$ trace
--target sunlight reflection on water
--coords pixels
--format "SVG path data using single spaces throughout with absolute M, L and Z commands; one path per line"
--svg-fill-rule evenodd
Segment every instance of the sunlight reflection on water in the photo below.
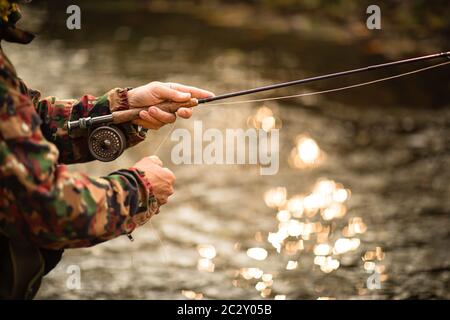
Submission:
M 272 245 L 278 255 L 291 257 L 285 265 L 285 272 L 292 272 L 301 267 L 302 256 L 312 256 L 314 264 L 311 271 L 314 272 L 314 265 L 318 266 L 320 271 L 324 273 L 334 272 L 340 268 L 342 256 L 353 254 L 361 254 L 358 250 L 362 244 L 358 236 L 366 232 L 367 226 L 361 217 L 351 217 L 347 220 L 343 220 L 348 211 L 347 203 L 351 196 L 351 190 L 344 187 L 341 183 L 325 178 L 319 178 L 312 187 L 309 194 L 295 194 L 289 198 L 287 188 L 283 186 L 274 187 L 266 191 L 263 196 L 264 202 L 268 207 L 276 210 L 275 218 L 278 222 L 278 230 L 267 233 L 267 242 Z M 295 146 L 292 150 L 289 160 L 297 169 L 316 168 L 324 162 L 324 153 L 314 139 L 302 133 L 297 137 Z M 285 299 L 287 295 L 270 289 L 276 279 L 271 274 L 267 274 L 268 281 L 264 281 L 264 271 L 259 268 L 242 268 L 237 274 L 247 281 L 253 282 L 256 289 L 263 298 Z M 380 246 L 373 251 L 368 251 L 361 257 L 364 262 L 363 268 L 368 272 L 373 272 L 375 269 L 381 273 L 385 271 L 384 265 L 374 263 L 381 260 L 385 257 Z M 265 249 L 258 247 L 247 249 L 247 255 L 255 260 L 264 261 L 271 253 Z M 250 119 L 256 124 L 266 117 L 272 117 L 273 113 L 270 108 L 262 107 Z M 240 282 L 233 279 L 233 285 L 238 287 Z M 332 299 L 332 297 L 319 297 L 319 299 Z M 284 271 L 278 271 L 278 277 Z M 385 274 L 383 279 L 388 278 Z

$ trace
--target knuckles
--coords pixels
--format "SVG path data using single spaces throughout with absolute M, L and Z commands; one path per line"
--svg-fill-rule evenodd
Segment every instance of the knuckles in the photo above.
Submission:
M 165 176 L 168 180 L 171 183 L 175 182 L 176 178 L 172 171 L 167 168 L 163 168 L 165 172 Z
M 159 81 L 153 81 L 148 84 L 150 87 L 155 87 L 164 85 L 163 84 L 163 83 Z
M 161 198 L 159 199 L 158 200 L 159 204 L 162 205 L 166 204 L 168 202 L 167 198 Z

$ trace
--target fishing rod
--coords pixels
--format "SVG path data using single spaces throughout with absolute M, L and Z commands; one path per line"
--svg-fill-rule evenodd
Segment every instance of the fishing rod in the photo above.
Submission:
M 101 161 L 106 162 L 113 161 L 121 155 L 126 147 L 126 140 L 125 135 L 121 129 L 115 125 L 130 122 L 139 118 L 139 113 L 148 109 L 148 107 L 141 107 L 128 110 L 116 111 L 108 115 L 93 117 L 81 118 L 75 121 L 69 121 L 66 126 L 69 133 L 73 130 L 79 129 L 84 130 L 88 130 L 88 140 L 89 150 L 93 157 Z M 193 98 L 186 102 L 181 103 L 173 102 L 163 102 L 155 106 L 166 112 L 175 113 L 179 108 L 186 107 L 190 108 L 202 104 L 261 92 L 314 82 L 322 80 L 336 78 L 348 75 L 389 68 L 401 65 L 414 63 L 431 60 L 446 58 L 450 60 L 450 51 L 428 55 L 359 68 L 318 76 L 286 82 L 259 87 L 220 95 L 201 99 L 197 99 Z M 365 83 L 368 84 L 378 82 L 382 79 Z M 340 90 L 334 89 L 323 92 L 330 92 Z M 384 79 L 385 80 L 394 78 L 399 76 L 395 76 Z M 420 70 L 425 70 L 432 67 L 428 67 Z M 414 72 L 405 73 L 404 75 L 414 73 Z M 344 88 L 356 87 L 356 85 Z
M 450 51 L 423 56 L 375 65 L 344 71 L 297 80 L 270 85 L 260 87 L 216 96 L 197 100 L 199 104 L 220 100 L 266 91 L 271 90 L 318 81 L 328 79 L 359 73 L 377 70 L 396 66 L 440 58 L 446 58 L 450 59 Z

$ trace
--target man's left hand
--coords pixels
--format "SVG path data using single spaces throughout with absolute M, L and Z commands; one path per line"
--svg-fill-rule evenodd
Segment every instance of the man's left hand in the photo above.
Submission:
M 148 110 L 139 112 L 140 118 L 132 122 L 145 128 L 156 130 L 169 123 L 175 122 L 177 115 L 186 120 L 192 116 L 192 108 L 180 108 L 175 114 L 164 111 L 154 106 L 164 101 L 180 102 L 180 103 L 189 101 L 191 98 L 195 98 L 199 99 L 214 96 L 213 93 L 205 90 L 190 86 L 174 83 L 151 82 L 149 84 L 132 89 L 128 93 L 128 99 L 130 108 L 136 108 L 149 106 Z

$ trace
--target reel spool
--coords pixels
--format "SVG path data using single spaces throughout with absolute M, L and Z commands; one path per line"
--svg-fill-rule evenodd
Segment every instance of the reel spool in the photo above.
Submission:
M 89 150 L 92 156 L 98 160 L 104 162 L 109 162 L 114 160 L 118 158 L 124 151 L 127 143 L 126 138 L 123 132 L 118 128 L 114 126 L 101 126 L 94 129 L 89 135 L 88 140 Z
M 96 159 L 103 162 L 109 162 L 118 158 L 124 151 L 127 146 L 127 141 L 123 131 L 113 125 L 131 122 L 135 120 L 139 117 L 139 113 L 148 109 L 148 107 L 142 107 L 124 110 L 115 111 L 110 114 L 99 116 L 82 118 L 72 121 L 68 121 L 65 127 L 70 134 L 74 130 L 89 130 L 88 139 L 89 150 L 92 156 Z M 188 101 L 183 103 L 171 102 L 163 102 L 155 106 L 167 112 L 175 113 L 179 108 L 184 107 L 189 108 L 197 106 L 199 102 L 197 99 L 193 98 Z

